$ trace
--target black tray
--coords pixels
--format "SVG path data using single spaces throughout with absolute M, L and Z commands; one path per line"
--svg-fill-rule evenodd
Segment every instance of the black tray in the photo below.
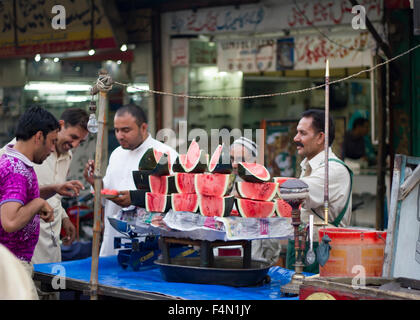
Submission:
M 214 257 L 214 262 L 212 267 L 200 267 L 200 257 L 180 257 L 178 258 L 171 258 L 171 264 L 163 263 L 162 259 L 158 259 L 154 263 L 160 267 L 161 274 L 165 281 L 172 282 L 182 282 L 202 284 L 210 284 L 225 285 L 237 287 L 255 286 L 270 282 L 270 278 L 267 274 L 271 265 L 265 261 L 251 260 L 251 268 L 242 268 L 243 262 L 242 257 Z

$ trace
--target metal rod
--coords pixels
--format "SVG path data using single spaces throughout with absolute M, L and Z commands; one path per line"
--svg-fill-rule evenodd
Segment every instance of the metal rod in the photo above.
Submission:
M 92 252 L 91 274 L 90 285 L 91 288 L 90 295 L 91 300 L 98 300 L 98 271 L 99 249 L 101 230 L 101 194 L 100 192 L 102 188 L 101 165 L 102 161 L 102 150 L 104 135 L 104 131 L 106 123 L 105 111 L 107 108 L 107 91 L 102 89 L 99 93 L 99 104 L 98 119 L 100 120 L 98 124 L 98 130 L 96 144 L 94 178 L 94 188 L 95 192 L 94 205 L 94 218 L 93 229 Z M 100 77 L 107 75 L 107 70 L 100 70 Z
M 328 165 L 329 151 L 329 61 L 327 58 L 326 62 L 325 85 L 325 141 L 324 145 L 325 155 L 325 169 L 324 192 L 324 206 L 325 222 L 324 220 L 325 225 L 328 225 L 329 201 L 329 191 L 328 193 L 329 179 L 328 171 L 329 167 Z

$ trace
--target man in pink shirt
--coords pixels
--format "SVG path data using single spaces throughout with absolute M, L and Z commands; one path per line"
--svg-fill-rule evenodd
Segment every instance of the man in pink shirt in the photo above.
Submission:
M 18 121 L 16 129 L 16 145 L 7 145 L 6 152 L 0 158 L 0 243 L 6 247 L 19 259 L 29 272 L 33 269 L 30 262 L 39 236 L 40 218 L 49 223 L 54 219 L 53 210 L 46 200 L 41 197 L 36 175 L 33 167 L 34 163 L 41 164 L 53 150 L 59 128 L 59 124 L 52 114 L 39 107 L 32 107 L 25 112 Z

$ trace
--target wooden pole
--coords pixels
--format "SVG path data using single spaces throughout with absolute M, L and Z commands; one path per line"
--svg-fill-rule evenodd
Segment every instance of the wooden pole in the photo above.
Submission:
M 328 188 L 329 184 L 328 164 L 329 152 L 329 63 L 328 58 L 326 62 L 325 85 L 325 141 L 324 145 L 325 155 L 325 169 L 324 192 L 324 212 L 325 218 L 324 224 L 328 226 L 329 203 L 329 192 Z
M 102 86 L 95 85 L 90 92 L 93 95 L 99 92 L 98 128 L 96 144 L 94 177 L 94 188 L 95 192 L 94 205 L 93 239 L 92 242 L 92 260 L 91 267 L 90 290 L 90 296 L 91 300 L 98 300 L 98 270 L 99 250 L 101 231 L 101 200 L 102 178 L 101 174 L 102 150 L 104 135 L 104 131 L 106 123 L 105 111 L 107 108 L 107 90 Z M 111 85 L 112 81 L 106 70 L 100 70 L 99 80 L 102 80 L 103 85 Z
M 388 73 L 388 67 L 384 70 L 380 70 L 378 78 L 378 85 L 380 92 L 378 99 L 377 126 L 378 130 L 378 143 L 377 166 L 377 176 L 376 199 L 376 204 L 375 227 L 378 230 L 384 230 L 384 216 L 385 206 L 386 186 L 385 182 L 386 166 L 386 123 L 387 113 L 386 106 L 388 97 L 389 98 L 387 89 Z

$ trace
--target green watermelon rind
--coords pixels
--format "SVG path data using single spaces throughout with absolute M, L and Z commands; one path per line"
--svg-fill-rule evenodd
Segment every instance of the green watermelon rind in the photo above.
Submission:
M 218 176 L 225 177 L 224 185 L 221 186 L 222 190 L 221 188 L 223 194 L 216 195 L 212 194 L 204 193 L 202 189 L 199 188 L 199 179 L 202 177 L 209 176 L 213 176 L 216 174 L 204 173 L 200 173 L 202 174 L 197 174 L 194 178 L 194 183 L 195 191 L 197 194 L 209 196 L 217 196 L 221 197 L 230 194 L 232 190 L 234 185 L 235 175 L 233 174 L 217 174 Z
M 259 177 L 254 174 L 246 168 L 246 163 L 244 162 L 239 162 L 238 165 L 238 175 L 245 181 L 249 182 L 258 183 L 269 182 L 271 178 L 271 176 L 267 169 L 264 166 L 260 165 L 265 169 L 266 175 L 267 176 L 263 177 Z
M 129 193 L 130 193 L 131 205 L 133 205 L 141 208 L 145 208 L 145 203 L 146 205 L 145 198 L 145 194 L 150 191 L 144 189 L 141 189 L 137 190 L 130 190 Z
M 278 184 L 273 182 L 257 183 L 248 182 L 244 181 L 245 182 L 237 182 L 235 183 L 236 187 L 236 189 L 241 198 L 245 198 L 253 200 L 268 201 L 272 201 L 274 197 L 275 197 L 278 191 Z M 255 188 L 259 188 L 265 185 L 270 185 L 273 187 L 273 191 L 264 198 L 259 196 L 258 190 L 257 189 L 253 195 L 246 194 L 241 186 L 246 185 L 244 184 L 255 186 Z
M 132 174 L 134 182 L 135 185 L 138 190 L 143 190 L 145 189 L 150 191 L 149 182 L 148 176 L 152 173 L 152 170 L 135 170 L 131 172 L 133 173 Z
M 152 170 L 151 174 L 157 176 L 165 176 L 170 174 L 170 166 L 168 153 L 167 155 L 166 153 L 162 155 L 159 161 L 156 165 L 154 169 Z
M 143 155 L 139 162 L 139 163 L 138 167 L 139 171 L 144 170 L 154 170 L 159 160 L 156 159 L 155 155 L 155 151 L 158 151 L 153 148 L 150 148 L 146 150 L 146 151 Z
M 175 183 L 175 176 L 171 175 L 163 176 L 159 176 L 149 175 L 149 188 L 151 193 L 158 193 L 152 186 L 152 182 L 151 180 L 156 178 L 161 179 L 165 179 L 166 181 L 166 188 L 165 192 L 162 193 L 165 194 L 171 194 L 177 192 L 176 186 Z
M 276 203 L 272 201 L 263 201 L 247 199 L 237 198 L 235 199 L 236 203 L 236 207 L 241 217 L 246 218 L 267 218 L 276 217 Z M 249 202 L 259 204 L 257 203 L 262 203 L 266 202 L 267 203 L 271 203 L 273 207 L 271 213 L 267 216 L 251 216 L 250 214 L 246 214 L 246 211 L 242 204 L 242 202 Z
M 185 212 L 190 212 L 197 213 L 199 210 L 199 197 L 197 194 L 193 193 L 192 194 L 186 193 L 173 193 L 171 196 L 171 206 L 173 211 L 177 212 L 181 212 L 181 210 L 176 210 L 176 205 L 174 204 L 174 200 L 177 196 L 178 195 L 183 195 L 187 196 L 189 195 L 193 195 L 197 197 L 197 200 L 195 205 L 193 209 Z
M 202 195 L 198 195 L 199 201 L 198 199 L 199 205 L 199 211 L 202 216 L 209 217 L 229 217 L 235 202 L 235 198 L 233 195 L 229 196 L 219 197 L 210 196 Z M 212 215 L 214 216 L 209 215 L 205 215 L 203 212 L 202 205 L 203 199 L 208 198 L 212 197 L 210 198 L 216 198 L 223 199 L 223 214 L 221 215 Z
M 152 211 L 150 209 L 148 200 L 149 194 L 153 194 L 150 192 L 146 192 L 145 197 L 145 208 L 147 212 L 157 212 L 164 213 L 168 212 L 171 208 L 171 195 L 163 194 L 157 194 L 158 196 L 162 196 L 166 197 L 165 207 L 163 209 Z

